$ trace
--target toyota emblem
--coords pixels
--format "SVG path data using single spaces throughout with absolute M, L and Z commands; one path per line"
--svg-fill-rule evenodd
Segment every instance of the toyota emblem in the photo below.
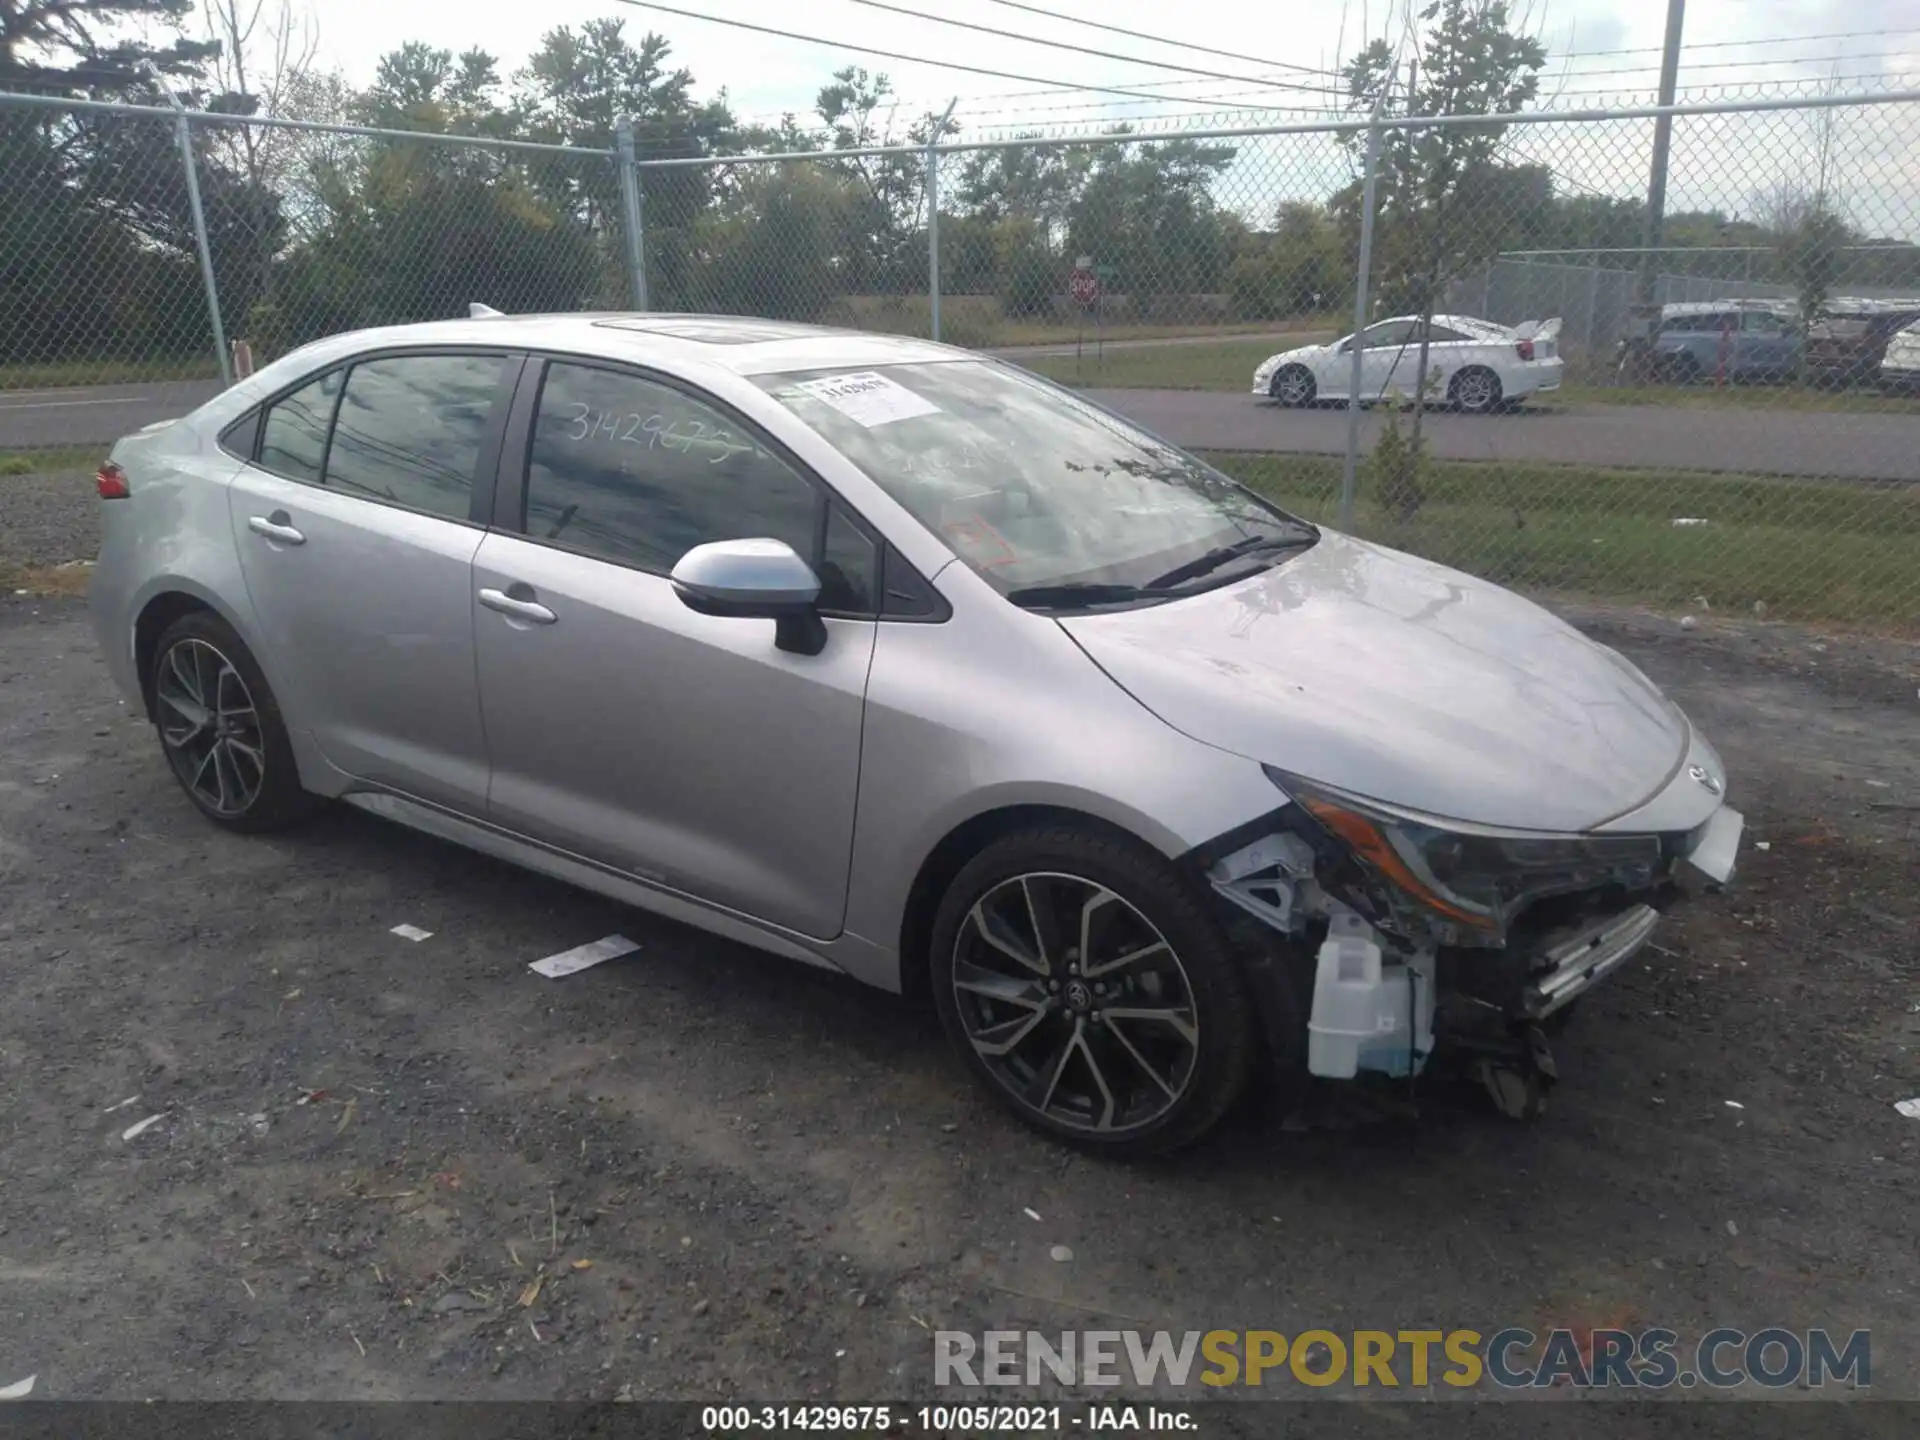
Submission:
M 1723 789 L 1721 781 L 1702 765 L 1694 765 L 1689 768 L 1689 776 L 1710 793 L 1716 795 L 1721 794 Z

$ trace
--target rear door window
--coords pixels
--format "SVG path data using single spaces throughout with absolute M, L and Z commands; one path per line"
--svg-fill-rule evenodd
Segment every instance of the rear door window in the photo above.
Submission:
M 436 354 L 394 356 L 360 362 L 348 373 L 326 459 L 325 484 L 350 493 L 432 515 L 461 520 L 469 518 L 475 473 L 507 363 L 505 355 Z
M 283 478 L 306 483 L 320 483 L 327 437 L 344 372 L 336 370 L 284 396 L 267 410 L 263 421 L 257 462 L 260 467 Z

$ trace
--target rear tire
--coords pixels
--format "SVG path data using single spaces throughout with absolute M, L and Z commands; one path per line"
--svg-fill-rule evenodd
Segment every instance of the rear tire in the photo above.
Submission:
M 1289 365 L 1276 372 L 1270 383 L 1270 396 L 1278 403 L 1287 408 L 1301 408 L 1312 404 L 1317 395 L 1317 384 L 1311 372 L 1301 365 Z
M 1124 839 L 1065 824 L 1020 830 L 991 844 L 959 871 L 940 904 L 933 928 L 929 976 L 941 1021 L 961 1060 L 997 1100 L 1033 1129 L 1092 1152 L 1127 1158 L 1166 1153 L 1198 1140 L 1220 1120 L 1244 1089 L 1257 1054 L 1255 1006 L 1223 928 L 1206 897 L 1159 855 Z
M 1470 366 L 1456 373 L 1449 386 L 1449 398 L 1463 413 L 1486 414 L 1494 411 L 1502 404 L 1502 388 L 1497 375 L 1491 370 L 1482 366 Z
M 168 626 L 155 647 L 150 679 L 156 730 L 175 778 L 198 810 L 215 823 L 236 832 L 256 833 L 286 826 L 310 814 L 321 802 L 302 790 L 286 726 L 264 674 L 233 628 L 211 611 L 193 611 Z

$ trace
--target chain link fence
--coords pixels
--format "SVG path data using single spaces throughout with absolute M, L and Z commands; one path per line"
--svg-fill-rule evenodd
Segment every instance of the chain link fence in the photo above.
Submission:
M 721 157 L 635 154 L 630 130 L 609 150 L 0 97 L 0 451 L 62 427 L 80 441 L 99 387 L 177 382 L 182 409 L 230 373 L 236 341 L 256 364 L 341 329 L 461 315 L 475 301 L 509 312 L 639 308 L 752 314 L 924 336 L 999 354 L 1127 413 L 1309 516 L 1541 595 L 1910 630 L 1920 627 L 1920 395 L 1920 354 L 1898 337 L 1920 312 L 1920 96 L 1889 94 L 1696 105 L 1674 112 L 1663 214 L 1651 224 L 1645 197 L 1656 120 L 1651 109 L 1043 137 L 1015 133 L 916 146 Z

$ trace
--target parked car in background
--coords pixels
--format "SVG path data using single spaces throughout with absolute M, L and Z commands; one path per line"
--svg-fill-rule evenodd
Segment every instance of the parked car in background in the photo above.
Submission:
M 1560 387 L 1564 365 L 1556 349 L 1561 320 L 1533 321 L 1516 328 L 1459 315 L 1435 315 L 1429 344 L 1428 395 L 1470 413 L 1484 413 Z M 1303 347 L 1270 357 L 1255 369 L 1251 392 L 1290 407 L 1350 398 L 1354 336 L 1323 345 Z M 1360 400 L 1377 401 L 1391 394 L 1412 397 L 1418 384 L 1422 323 L 1419 316 L 1404 316 L 1380 321 L 1359 333 L 1361 360 Z
M 1890 393 L 1920 393 L 1920 322 L 1915 322 L 1896 332 L 1888 341 L 1878 371 L 1878 383 L 1882 391 Z
M 98 474 L 104 537 L 90 598 L 106 666 L 190 801 L 212 824 L 248 833 L 293 823 L 327 797 L 723 936 L 891 990 L 930 993 L 961 1061 L 999 1101 L 1037 1130 L 1114 1155 L 1166 1150 L 1200 1137 L 1264 1068 L 1270 1084 L 1415 1074 L 1446 1057 L 1467 1062 L 1511 1114 L 1553 1076 L 1543 1028 L 1645 947 L 1667 905 L 1732 878 L 1743 828 L 1719 757 L 1691 721 L 1624 657 L 1498 585 L 1311 524 L 1088 399 L 992 358 L 917 340 L 712 315 L 489 316 L 337 335 L 280 358 L 186 416 L 121 439 Z
M 1784 380 L 1798 373 L 1804 341 L 1794 307 L 1787 302 L 1730 301 L 1675 303 L 1663 307 L 1659 328 L 1645 344 L 1650 353 L 1642 357 L 1633 341 L 1621 343 L 1620 368 L 1623 379 L 1632 375 L 1638 365 L 1644 364 L 1653 380 L 1684 385 L 1704 380 Z
M 1920 321 L 1920 303 L 1895 307 L 1866 301 L 1859 305 L 1835 306 L 1808 326 L 1803 350 L 1802 377 L 1809 384 L 1833 390 L 1876 381 L 1889 342 L 1901 329 Z

